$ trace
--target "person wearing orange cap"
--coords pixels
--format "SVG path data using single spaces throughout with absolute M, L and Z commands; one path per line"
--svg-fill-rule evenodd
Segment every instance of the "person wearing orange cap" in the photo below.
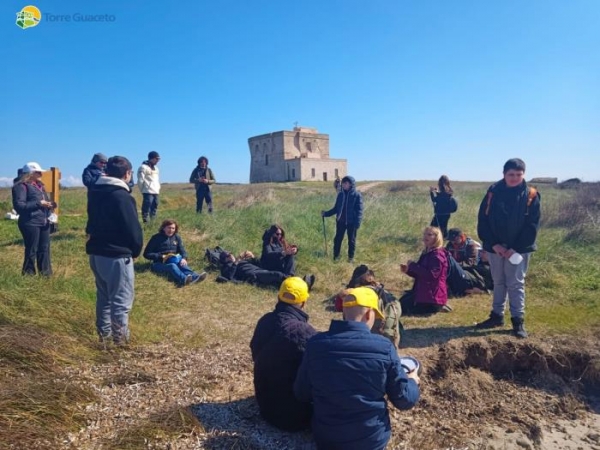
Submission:
M 261 415 L 271 425 L 287 431 L 299 431 L 309 427 L 312 414 L 312 405 L 308 402 L 298 401 L 294 395 L 293 385 L 308 339 L 315 335 L 316 331 L 308 322 L 309 318 L 304 309 L 309 296 L 309 287 L 305 281 L 298 277 L 287 277 L 280 286 L 277 303 L 274 310 L 263 316 L 258 322 L 250 344 L 254 366 L 254 381 L 255 395 Z
M 405 370 L 393 344 L 383 336 L 370 332 L 377 318 L 383 319 L 376 292 L 368 286 L 348 290 L 343 302 L 344 320 L 332 320 L 329 330 L 315 336 L 308 341 L 303 359 L 294 386 L 294 391 L 298 400 L 313 403 L 314 411 L 312 429 L 317 448 L 332 450 L 384 450 L 392 434 L 386 398 L 397 408 L 402 410 L 412 408 L 420 397 L 418 370 Z

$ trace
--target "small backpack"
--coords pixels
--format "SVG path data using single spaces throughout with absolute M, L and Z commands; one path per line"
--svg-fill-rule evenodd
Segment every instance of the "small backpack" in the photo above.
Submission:
M 205 253 L 205 258 L 209 264 L 211 266 L 217 269 L 219 269 L 221 266 L 220 258 L 222 253 L 227 252 L 219 246 L 218 246 L 214 248 L 206 248 Z

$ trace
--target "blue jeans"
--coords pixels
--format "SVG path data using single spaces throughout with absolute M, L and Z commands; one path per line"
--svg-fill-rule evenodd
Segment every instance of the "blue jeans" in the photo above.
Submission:
M 143 198 L 141 210 L 142 210 L 142 216 L 143 222 L 147 222 L 149 216 L 152 220 L 156 215 L 159 202 L 159 194 L 152 194 L 142 193 Z
M 493 292 L 493 303 L 492 310 L 495 314 L 503 316 L 507 298 L 508 296 L 509 305 L 512 318 L 523 319 L 525 308 L 525 293 L 524 284 L 531 253 L 526 253 L 522 254 L 523 260 L 520 264 L 514 265 L 507 259 L 493 253 L 488 253 L 491 275 L 494 283 Z
M 185 285 L 186 279 L 188 275 L 193 275 L 196 273 L 187 266 L 182 266 L 175 264 L 170 263 L 168 264 L 157 262 L 151 263 L 151 271 L 155 273 L 165 275 L 174 281 L 179 285 Z
M 96 255 L 89 255 L 90 266 L 95 277 L 97 291 L 96 296 L 96 326 L 99 335 L 105 338 L 112 336 L 116 343 L 124 343 L 128 341 L 129 337 L 128 319 L 134 300 L 134 266 L 132 257 L 122 258 L 113 258 Z

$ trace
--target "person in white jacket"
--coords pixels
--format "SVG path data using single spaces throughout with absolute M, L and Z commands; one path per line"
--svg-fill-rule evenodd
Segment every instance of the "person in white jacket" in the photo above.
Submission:
M 159 170 L 157 166 L 160 156 L 155 150 L 148 153 L 148 159 L 142 163 L 137 172 L 138 186 L 143 196 L 142 207 L 142 218 L 144 223 L 154 219 L 158 208 L 160 188 L 159 174 Z

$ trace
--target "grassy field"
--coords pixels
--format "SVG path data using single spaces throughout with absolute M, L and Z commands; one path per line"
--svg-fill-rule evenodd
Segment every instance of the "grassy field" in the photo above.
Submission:
M 94 325 L 95 285 L 85 252 L 86 193 L 84 188 L 70 188 L 61 193 L 60 231 L 52 236 L 53 277 L 21 277 L 23 245 L 16 222 L 5 220 L 0 223 L 0 449 L 37 447 L 55 448 L 67 433 L 75 431 L 87 422 L 85 406 L 97 398 L 94 389 L 58 376 L 70 368 L 85 364 L 105 363 L 117 357 L 99 348 Z M 336 196 L 329 182 L 215 186 L 215 214 L 195 215 L 195 196 L 191 185 L 165 184 L 160 198 L 159 219 L 174 218 L 178 221 L 192 268 L 204 268 L 204 248 L 219 245 L 236 253 L 248 249 L 259 255 L 262 231 L 275 222 L 284 228 L 290 241 L 299 245 L 298 274 L 314 273 L 317 279 L 307 310 L 316 329 L 325 330 L 335 314 L 327 308 L 326 300 L 347 282 L 354 266 L 344 261 L 331 262 L 334 218 L 326 220 L 329 253 L 326 257 L 320 211 L 331 208 Z M 526 327 L 533 336 L 581 335 L 596 332 L 600 325 L 600 212 L 598 184 L 570 190 L 541 185 L 543 225 L 527 279 Z M 199 351 L 217 344 L 233 344 L 246 349 L 256 320 L 274 306 L 276 291 L 244 285 L 216 284 L 214 273 L 203 283 L 180 289 L 149 271 L 149 266 L 141 257 L 136 263 L 136 298 L 130 321 L 134 347 L 168 343 L 175 347 Z M 397 294 L 411 286 L 411 279 L 401 273 L 398 264 L 419 257 L 421 231 L 431 220 L 432 210 L 427 187 L 434 182 L 400 182 L 358 183 L 364 187 L 365 219 L 358 233 L 356 262 L 370 265 L 387 289 Z M 490 296 L 481 295 L 449 301 L 455 312 L 426 318 L 408 318 L 403 321 L 410 339 L 411 328 L 426 336 L 427 346 L 443 342 L 489 314 Z M 460 209 L 451 218 L 450 227 L 457 226 L 476 238 L 476 214 L 488 183 L 456 183 L 455 190 Z M 10 189 L 1 189 L 0 211 L 11 210 Z M 145 241 L 158 230 L 158 222 L 144 227 Z M 144 448 L 136 443 L 113 448 Z M 137 188 L 135 194 L 139 207 L 141 200 Z

